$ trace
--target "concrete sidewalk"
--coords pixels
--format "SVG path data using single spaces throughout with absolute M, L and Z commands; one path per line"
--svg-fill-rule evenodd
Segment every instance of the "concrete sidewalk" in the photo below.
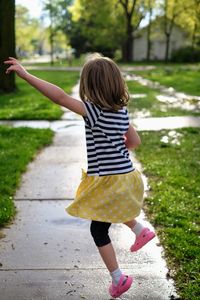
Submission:
M 172 117 L 154 117 L 140 118 L 130 119 L 130 121 L 135 128 L 139 131 L 157 131 L 165 129 L 168 130 L 174 130 L 179 128 L 196 127 L 200 127 L 200 117 L 190 116 L 176 116 Z M 69 117 L 66 117 L 61 120 L 56 121 L 40 120 L 7 120 L 9 121 L 4 120 L 0 121 L 0 125 L 5 125 L 13 127 L 20 127 L 41 128 L 49 128 L 55 132 L 62 131 L 71 126 L 73 131 L 75 126 L 82 126 L 81 122 L 80 124 L 81 118 L 79 118 L 75 123 L 70 114 Z
M 18 211 L 16 218 L 13 224 L 3 230 L 5 237 L 0 240 L 0 300 L 56 300 L 71 299 L 106 300 L 110 299 L 107 289 L 110 281 L 110 277 L 103 264 L 89 232 L 89 221 L 71 217 L 65 213 L 64 207 L 71 203 L 81 176 L 81 167 L 85 167 L 86 151 L 84 144 L 84 130 L 83 123 L 77 118 L 77 124 L 56 133 L 53 144 L 40 152 L 35 161 L 30 164 L 26 173 L 23 177 L 20 189 L 16 193 L 15 201 Z M 173 282 L 166 277 L 168 271 L 162 258 L 162 249 L 157 238 L 152 241 L 141 250 L 134 254 L 129 252 L 129 248 L 133 241 L 133 236 L 129 229 L 122 225 L 112 225 L 111 234 L 119 260 L 120 266 L 126 273 L 134 276 L 134 282 L 131 288 L 121 299 L 158 300 L 177 299 Z M 145 220 L 145 216 L 142 214 L 140 218 Z

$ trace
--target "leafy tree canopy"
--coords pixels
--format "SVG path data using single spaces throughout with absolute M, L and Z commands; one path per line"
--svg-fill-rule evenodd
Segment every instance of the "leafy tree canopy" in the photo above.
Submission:
M 40 29 L 40 21 L 35 18 L 31 18 L 29 14 L 29 12 L 27 8 L 21 5 L 16 5 L 16 12 L 15 16 L 16 22 L 16 44 L 18 55 L 24 55 L 25 53 L 29 53 L 35 51 L 38 47 L 39 40 L 43 37 L 43 33 Z

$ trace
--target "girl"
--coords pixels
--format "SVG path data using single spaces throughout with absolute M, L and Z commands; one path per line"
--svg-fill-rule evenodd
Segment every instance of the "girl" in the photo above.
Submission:
M 11 71 L 15 71 L 17 75 L 26 81 L 54 102 L 82 116 L 85 122 L 88 168 L 87 173 L 83 172 L 83 176 L 74 201 L 66 210 L 71 215 L 92 220 L 91 223 L 91 234 L 102 258 L 112 278 L 112 283 L 109 287 L 109 292 L 112 297 L 116 298 L 129 289 L 133 281 L 132 277 L 123 274 L 119 268 L 114 249 L 109 236 L 108 231 L 112 223 L 123 223 L 129 227 L 136 236 L 135 241 L 129 250 L 133 252 L 141 248 L 153 238 L 155 234 L 134 219 L 140 214 L 143 200 L 143 184 L 140 173 L 135 169 L 129 157 L 128 149 L 136 148 L 140 143 L 140 139 L 135 129 L 129 124 L 128 113 L 126 108 L 129 98 L 128 92 L 126 86 L 119 69 L 115 63 L 110 59 L 99 55 L 94 55 L 83 67 L 80 82 L 80 95 L 82 102 L 71 97 L 58 87 L 52 84 L 42 80 L 28 73 L 19 63 L 15 58 L 11 57 L 4 63 L 10 65 L 5 73 L 9 74 Z

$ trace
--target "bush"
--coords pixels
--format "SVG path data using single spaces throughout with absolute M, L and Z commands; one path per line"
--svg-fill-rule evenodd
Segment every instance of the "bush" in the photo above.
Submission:
M 200 48 L 194 48 L 190 46 L 186 46 L 188 47 L 179 48 L 179 49 L 172 52 L 171 59 L 172 62 L 199 62 L 200 60 Z

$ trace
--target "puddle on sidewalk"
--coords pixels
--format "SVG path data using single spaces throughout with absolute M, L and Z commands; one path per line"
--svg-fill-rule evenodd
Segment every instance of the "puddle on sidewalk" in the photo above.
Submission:
M 156 89 L 161 91 L 162 94 L 161 94 L 156 97 L 158 101 L 167 104 L 169 108 L 171 107 L 180 108 L 184 110 L 193 111 L 191 110 L 200 111 L 200 96 L 190 95 L 186 94 L 182 92 L 178 92 L 172 87 L 167 87 L 162 85 L 158 82 L 155 81 L 155 82 L 137 75 L 133 74 L 126 74 L 125 72 L 124 76 L 126 81 L 135 81 L 144 86 L 146 86 L 152 89 Z
M 55 132 L 59 132 L 68 131 L 70 130 L 70 133 L 75 133 L 79 131 L 80 127 L 84 126 L 83 125 L 81 121 L 73 120 L 66 120 L 52 121 L 34 120 L 26 121 L 28 120 L 22 121 L 17 121 L 0 121 L 0 125 L 4 125 L 14 127 L 12 128 L 25 127 L 41 129 L 51 129 Z
M 76 226 L 76 227 L 81 225 L 81 226 L 85 227 L 84 226 L 88 227 L 88 224 L 90 221 L 84 219 L 72 217 L 69 216 L 64 218 L 60 218 L 54 219 L 52 218 L 51 222 L 53 225 L 60 226 L 72 225 Z

